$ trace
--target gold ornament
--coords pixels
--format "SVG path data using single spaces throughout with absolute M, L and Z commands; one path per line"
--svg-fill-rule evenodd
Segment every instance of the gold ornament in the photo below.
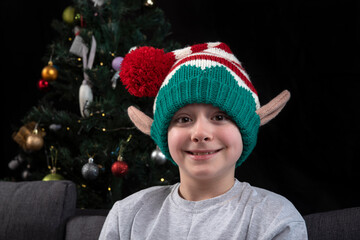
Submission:
M 39 134 L 38 133 L 37 128 L 33 133 L 28 136 L 26 140 L 26 149 L 30 150 L 31 151 L 37 151 L 41 149 L 43 147 L 44 143 L 43 137 Z
M 53 66 L 53 62 L 51 61 L 49 61 L 47 66 L 43 68 L 41 74 L 43 79 L 47 81 L 55 81 L 57 79 L 58 75 L 58 70 Z
M 43 131 L 38 131 L 37 124 L 38 123 L 33 122 L 29 122 L 20 128 L 18 132 L 13 133 L 12 137 L 14 141 L 18 143 L 25 151 L 35 151 L 41 149 L 44 143 L 43 137 L 47 134 Z

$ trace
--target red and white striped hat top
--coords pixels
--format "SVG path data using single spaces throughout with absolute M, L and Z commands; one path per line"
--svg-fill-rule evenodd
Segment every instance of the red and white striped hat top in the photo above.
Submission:
M 211 42 L 207 43 L 199 44 L 170 52 L 174 57 L 175 61 L 160 88 L 166 85 L 178 68 L 184 64 L 187 65 L 192 65 L 203 69 L 211 67 L 220 65 L 225 66 L 228 71 L 232 74 L 234 78 L 237 82 L 239 86 L 245 88 L 251 92 L 253 97 L 256 104 L 256 109 L 260 109 L 260 104 L 257 92 L 244 68 L 242 66 L 240 62 L 234 55 L 229 47 L 225 43 L 219 42 Z

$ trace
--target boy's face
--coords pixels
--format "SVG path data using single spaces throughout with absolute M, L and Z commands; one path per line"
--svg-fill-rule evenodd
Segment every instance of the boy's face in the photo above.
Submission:
M 209 104 L 191 104 L 182 108 L 174 114 L 168 129 L 168 145 L 170 153 L 174 161 L 178 164 L 181 178 L 191 178 L 195 180 L 219 180 L 224 177 L 234 178 L 235 164 L 240 157 L 243 149 L 243 144 L 240 132 L 236 124 L 220 109 Z

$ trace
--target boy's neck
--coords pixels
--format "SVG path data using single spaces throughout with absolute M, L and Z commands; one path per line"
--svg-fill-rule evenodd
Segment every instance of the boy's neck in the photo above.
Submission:
M 191 201 L 199 201 L 208 199 L 216 197 L 221 195 L 225 193 L 230 190 L 233 186 L 235 182 L 234 175 L 230 178 L 221 180 L 216 179 L 212 180 L 201 180 L 185 179 L 181 179 L 181 183 L 179 188 L 179 192 L 180 196 L 186 200 Z

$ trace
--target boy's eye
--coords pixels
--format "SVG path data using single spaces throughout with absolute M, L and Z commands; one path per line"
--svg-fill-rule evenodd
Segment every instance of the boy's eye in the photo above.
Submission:
M 176 121 L 178 123 L 186 123 L 191 121 L 192 120 L 188 117 L 179 117 L 181 118 L 177 118 Z
M 219 115 L 214 116 L 212 119 L 216 121 L 221 121 L 226 120 L 229 118 L 227 116 L 223 114 L 219 114 Z

